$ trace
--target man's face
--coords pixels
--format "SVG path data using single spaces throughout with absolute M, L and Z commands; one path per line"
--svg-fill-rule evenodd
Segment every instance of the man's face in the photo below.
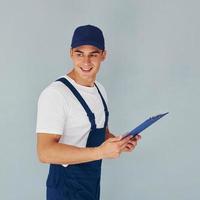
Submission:
M 74 66 L 74 70 L 81 78 L 86 79 L 95 79 L 100 67 L 101 62 L 105 59 L 106 53 L 106 52 L 99 49 L 94 46 L 90 45 L 84 45 L 77 47 L 70 50 L 70 55 L 72 59 Z

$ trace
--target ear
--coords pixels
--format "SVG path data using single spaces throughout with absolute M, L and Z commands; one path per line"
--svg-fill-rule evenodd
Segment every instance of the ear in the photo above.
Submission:
M 107 55 L 107 51 L 105 49 L 102 54 L 102 61 L 104 61 L 106 59 Z
M 73 50 L 74 49 L 70 48 L 70 55 L 71 59 L 73 55 Z

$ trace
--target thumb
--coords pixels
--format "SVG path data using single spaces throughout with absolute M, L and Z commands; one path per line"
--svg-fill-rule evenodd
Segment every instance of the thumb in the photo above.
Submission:
M 109 138 L 109 141 L 112 142 L 120 141 L 122 138 L 121 134 L 120 136 L 115 137 L 111 138 Z

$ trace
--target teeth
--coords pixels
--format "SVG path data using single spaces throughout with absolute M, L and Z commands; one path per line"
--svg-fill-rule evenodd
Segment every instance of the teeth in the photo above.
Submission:
M 84 71 L 89 71 L 93 68 L 88 69 L 80 68 Z

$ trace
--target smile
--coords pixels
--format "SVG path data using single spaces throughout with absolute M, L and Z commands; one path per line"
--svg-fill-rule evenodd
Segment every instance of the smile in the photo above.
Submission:
M 80 69 L 84 72 L 89 72 L 93 69 L 91 68 L 86 68 L 88 69 L 84 68 L 81 67 Z

